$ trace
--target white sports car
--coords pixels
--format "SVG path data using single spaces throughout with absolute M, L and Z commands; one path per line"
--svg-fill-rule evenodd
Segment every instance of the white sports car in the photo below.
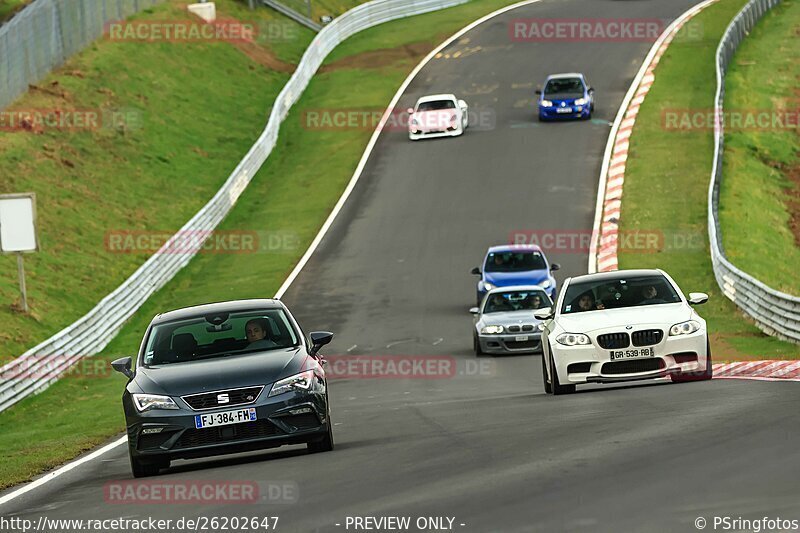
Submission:
M 437 137 L 456 136 L 463 134 L 468 125 L 468 104 L 463 100 L 458 99 L 452 94 L 439 94 L 419 98 L 414 108 L 407 109 L 409 116 L 409 139 L 414 140 Z
M 540 286 L 511 286 L 496 288 L 489 291 L 482 301 L 480 307 L 474 307 L 469 310 L 474 315 L 473 348 L 477 356 L 489 354 L 511 354 L 532 353 L 541 351 L 541 336 L 540 321 L 534 317 L 534 311 L 552 306 L 552 300 Z
M 544 386 L 546 393 L 561 394 L 574 392 L 577 384 L 594 383 L 608 383 L 656 378 L 669 376 L 674 382 L 712 379 L 712 365 L 706 322 L 691 306 L 705 303 L 709 297 L 703 293 L 690 293 L 687 299 L 670 276 L 660 270 L 624 270 L 568 278 L 564 283 L 554 308 L 538 310 L 534 315 L 544 321 L 542 337 L 543 356 L 542 363 Z

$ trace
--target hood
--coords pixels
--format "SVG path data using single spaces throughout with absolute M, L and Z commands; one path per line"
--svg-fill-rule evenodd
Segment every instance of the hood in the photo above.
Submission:
M 502 312 L 492 313 L 481 315 L 481 322 L 487 325 L 504 325 L 527 324 L 531 324 L 535 325 L 541 322 L 533 316 L 534 311 L 530 310 L 519 310 L 521 311 Z
M 452 124 L 452 117 L 457 117 L 457 109 L 445 109 L 441 110 L 434 110 L 414 113 L 410 119 L 416 120 L 417 124 L 415 124 L 416 128 L 422 131 L 442 131 Z
M 548 100 L 554 103 L 554 105 L 560 105 L 562 102 L 568 105 L 572 104 L 574 100 L 585 97 L 585 94 L 573 93 L 557 93 L 551 95 L 545 96 L 544 95 L 542 99 Z
M 270 384 L 282 378 L 302 371 L 302 366 L 307 356 L 303 349 L 296 348 L 254 353 L 190 362 L 136 368 L 135 383 L 146 393 L 176 396 L 225 389 Z
M 499 287 L 514 285 L 537 285 L 550 278 L 547 270 L 533 270 L 531 271 L 507 272 L 484 272 L 484 281 Z
M 628 325 L 635 326 L 653 325 L 665 329 L 677 323 L 683 322 L 692 318 L 692 309 L 682 303 L 673 303 L 628 308 L 591 311 L 567 315 L 561 315 L 558 319 L 558 323 L 566 332 L 585 333 L 612 328 L 623 328 Z

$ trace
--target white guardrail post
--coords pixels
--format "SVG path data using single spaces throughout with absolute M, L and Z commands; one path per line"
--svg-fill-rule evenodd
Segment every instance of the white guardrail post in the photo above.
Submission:
M 0 412 L 28 396 L 40 392 L 58 379 L 81 359 L 98 353 L 113 339 L 125 323 L 148 298 L 167 283 L 189 262 L 196 252 L 170 253 L 173 240 L 180 240 L 185 235 L 209 235 L 225 217 L 270 154 L 278 136 L 280 125 L 328 54 L 339 44 L 359 31 L 393 20 L 459 5 L 468 0 L 374 0 L 352 9 L 325 26 L 313 39 L 293 74 L 276 99 L 265 128 L 258 139 L 211 200 L 197 213 L 157 252 L 115 290 L 104 298 L 88 313 L 74 323 L 0 368 Z
M 736 267 L 725 256 L 720 231 L 718 214 L 719 189 L 722 178 L 722 160 L 724 144 L 723 118 L 724 81 L 727 68 L 738 46 L 764 14 L 778 4 L 782 0 L 751 0 L 736 16 L 726 30 L 717 49 L 716 62 L 717 87 L 715 101 L 714 157 L 708 196 L 708 223 L 711 257 L 715 278 L 723 293 L 755 321 L 756 325 L 767 334 L 795 342 L 800 342 L 800 298 L 776 290 Z

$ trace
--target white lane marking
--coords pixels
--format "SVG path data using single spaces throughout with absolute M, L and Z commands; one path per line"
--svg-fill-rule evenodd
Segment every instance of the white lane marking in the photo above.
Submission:
M 347 350 L 348 353 L 355 349 L 358 346 L 355 344 L 348 349 Z
M 103 455 L 107 452 L 128 441 L 126 436 L 121 438 L 83 457 L 61 467 L 20 488 L 0 497 L 0 505 L 8 502 L 51 481 L 83 464 Z
M 282 297 L 297 277 L 312 255 L 329 229 L 357 183 L 380 134 L 392 111 L 412 80 L 422 69 L 429 62 L 446 47 L 466 33 L 481 24 L 508 11 L 527 5 L 539 2 L 543 0 L 525 0 L 497 10 L 471 23 L 457 32 L 433 50 L 415 67 L 402 84 L 387 107 L 383 117 L 373 134 L 352 177 L 345 190 L 327 219 L 306 252 L 277 292 L 275 298 Z M 0 498 L 0 505 L 12 500 L 52 480 L 84 463 L 99 457 L 127 441 L 127 436 L 119 440 L 103 447 L 82 458 L 69 463 L 58 469 L 45 475 L 37 480 L 21 487 Z
M 396 345 L 403 343 L 412 342 L 416 340 L 417 339 L 412 338 L 410 339 L 406 339 L 392 342 L 386 345 L 386 348 L 390 348 Z
M 684 20 L 719 0 L 707 0 L 690 8 L 668 26 L 653 45 L 642 63 L 619 108 L 615 119 L 610 130 L 602 162 L 595 209 L 595 216 L 588 260 L 588 273 L 597 273 L 597 248 L 600 234 L 606 188 L 606 180 L 617 133 L 626 112 L 633 113 L 638 112 L 638 106 L 632 105 L 631 101 L 659 51 L 660 47 L 674 29 L 682 25 Z
M 434 346 L 435 346 L 441 343 L 445 339 L 441 338 L 439 338 L 431 344 Z

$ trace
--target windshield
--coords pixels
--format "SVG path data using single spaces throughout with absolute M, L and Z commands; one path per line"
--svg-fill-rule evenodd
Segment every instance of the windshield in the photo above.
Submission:
M 286 348 L 298 345 L 298 337 L 283 309 L 266 309 L 266 310 L 192 317 L 184 320 L 165 323 L 153 327 L 149 335 L 144 360 L 144 365 L 155 365 L 179 363 Z
M 549 96 L 582 97 L 584 93 L 584 84 L 580 78 L 559 78 L 549 80 L 546 85 L 544 91 L 544 96 L 547 97 Z
M 601 309 L 611 309 L 681 302 L 680 297 L 670 282 L 662 275 L 647 276 L 600 280 L 575 283 L 570 283 L 564 297 L 561 313 L 568 314 Z
M 436 111 L 441 110 L 454 109 L 456 108 L 455 103 L 451 100 L 439 100 L 437 101 L 431 101 L 419 103 L 417 108 L 417 112 Z
M 489 313 L 506 312 L 540 309 L 551 306 L 552 302 L 543 290 L 534 290 L 526 291 L 514 290 L 494 293 L 489 296 L 486 301 L 483 312 L 485 314 Z
M 541 252 L 535 251 L 531 252 L 527 251 L 522 252 L 508 251 L 506 252 L 492 252 L 488 254 L 484 268 L 484 272 L 512 272 L 538 270 L 543 270 L 547 268 L 546 262 Z

